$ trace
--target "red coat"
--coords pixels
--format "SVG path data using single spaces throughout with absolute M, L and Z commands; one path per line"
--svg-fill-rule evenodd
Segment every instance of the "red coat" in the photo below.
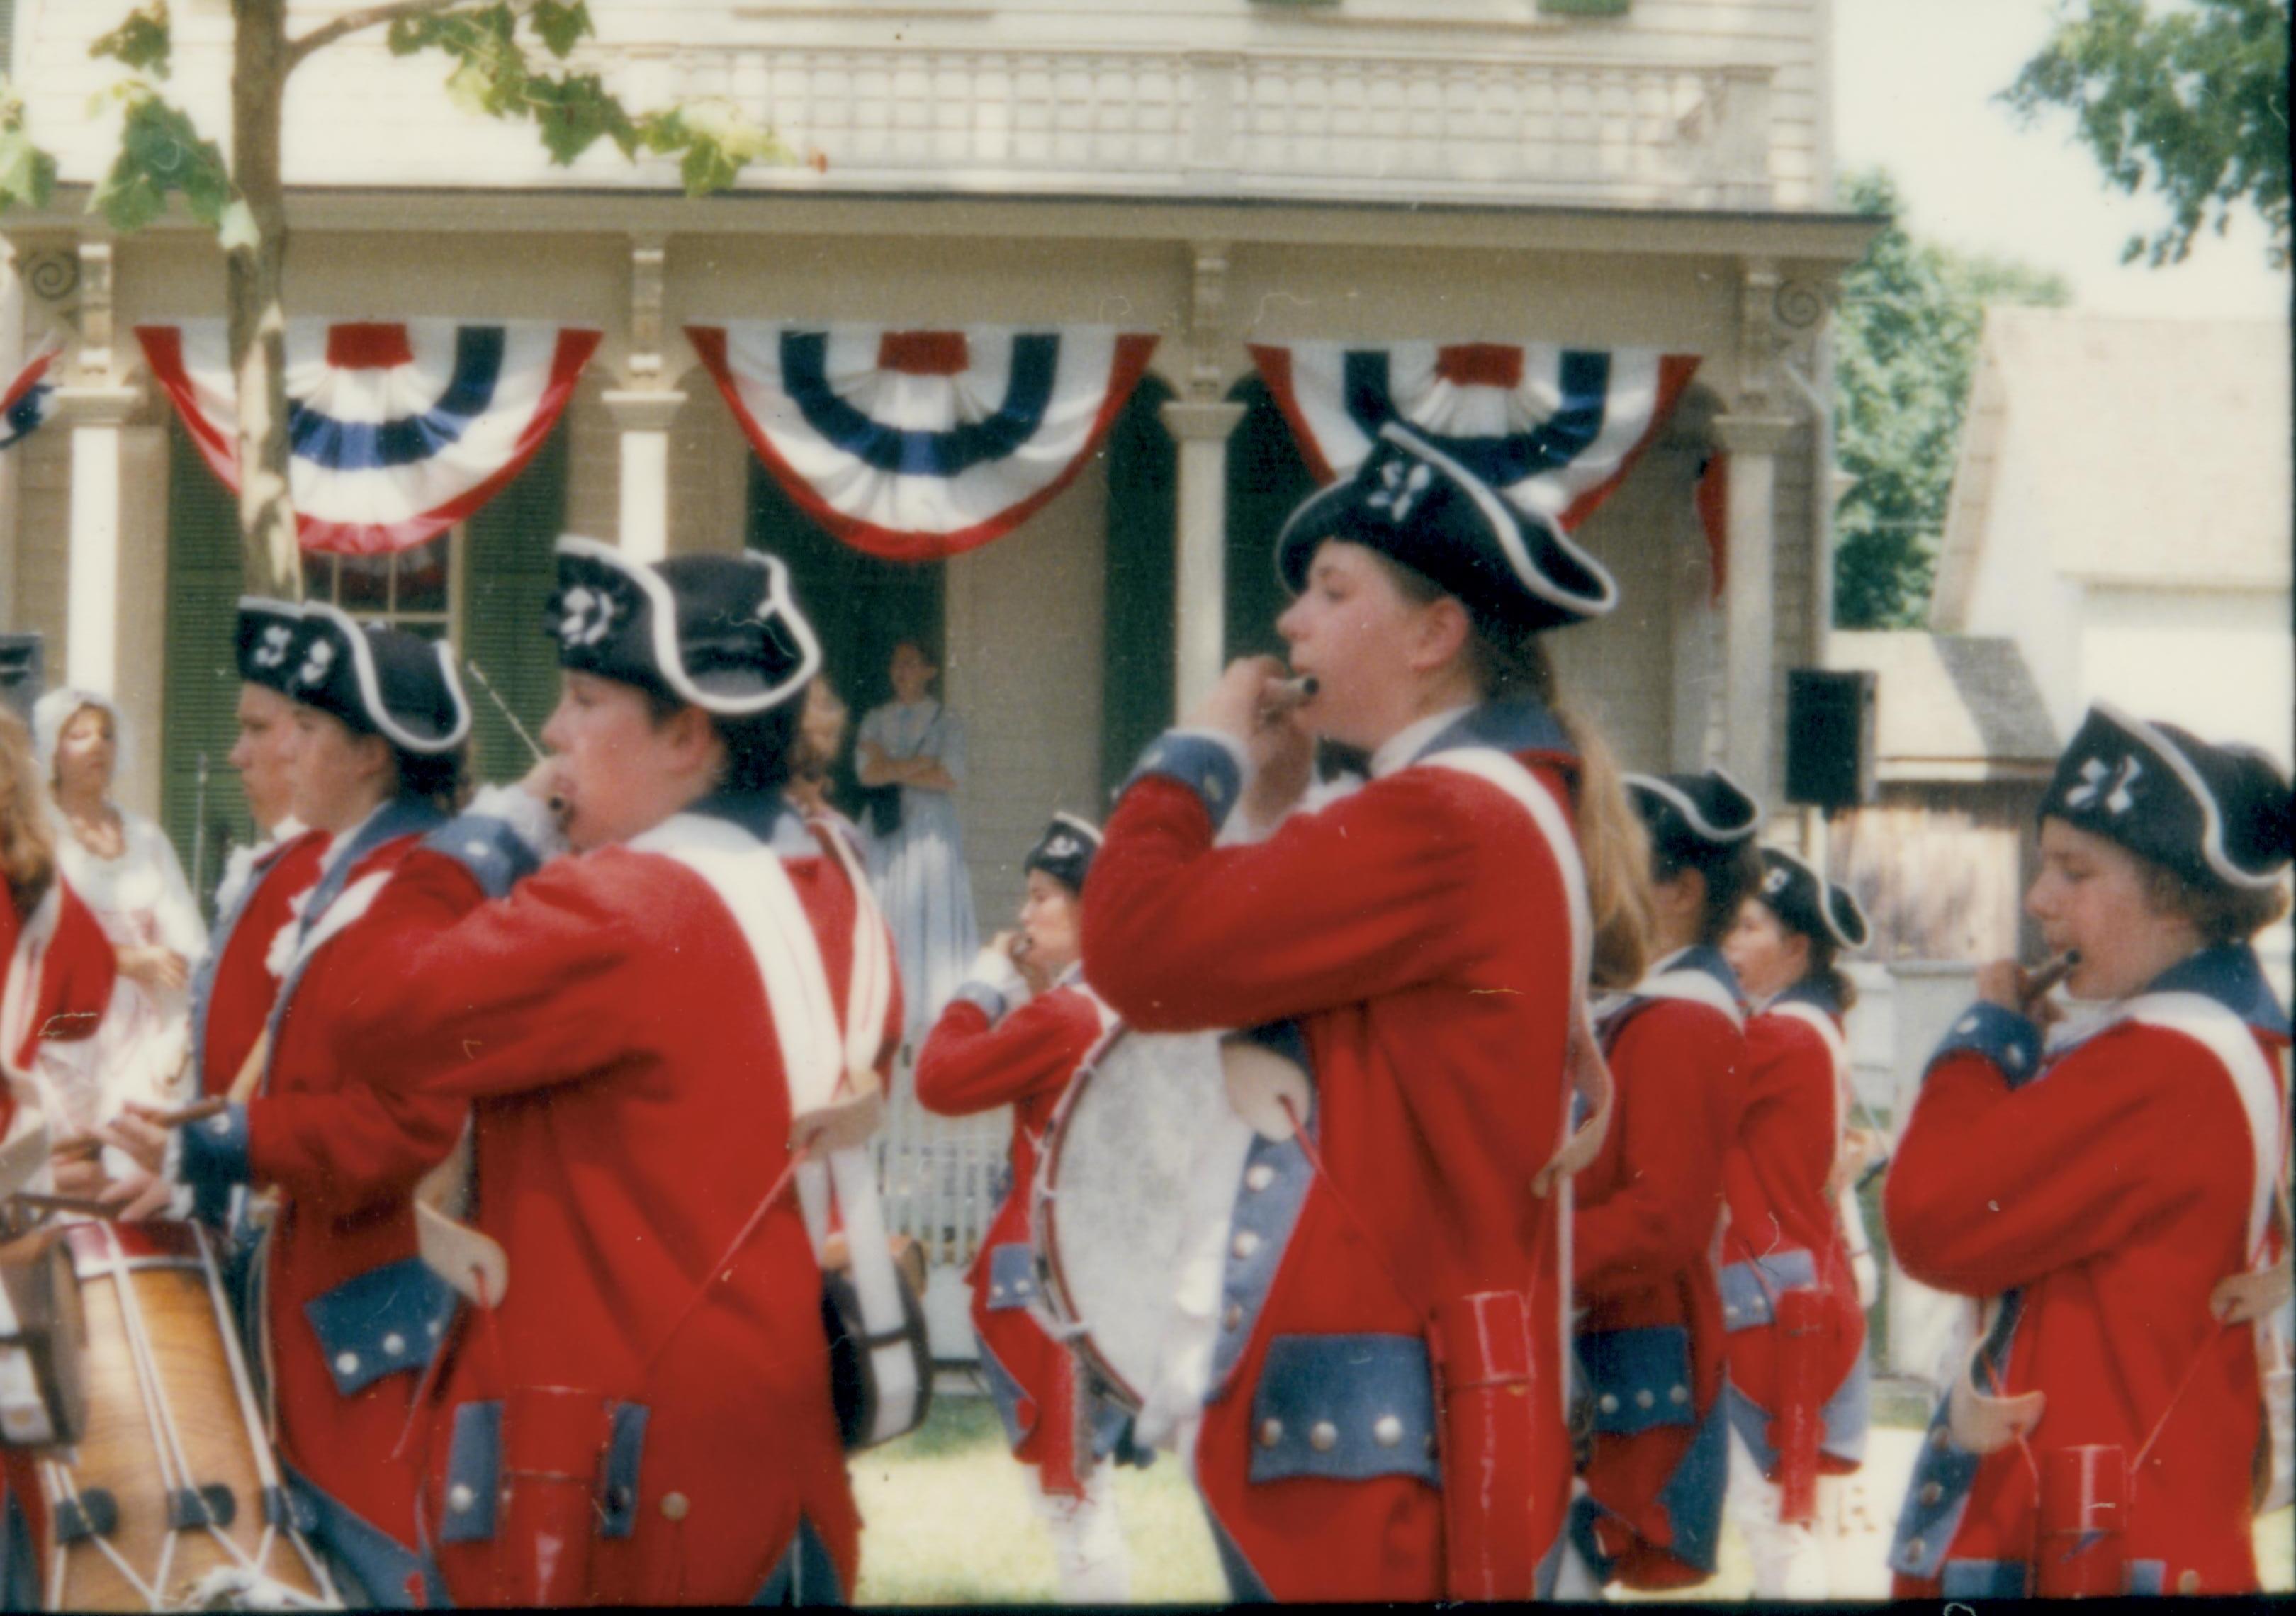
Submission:
M 78 1042 L 93 1036 L 108 1005 L 116 979 L 116 951 L 94 916 L 58 874 L 29 920 L 20 916 L 13 904 L 0 898 L 0 958 L 8 962 L 0 993 L 0 1049 L 9 1081 L 0 1085 L 0 1136 L 14 1129 L 21 1087 L 45 1042 Z M 37 1608 L 46 1571 L 48 1513 L 34 1456 L 29 1450 L 9 1449 L 0 1453 L 0 1514 L 10 1530 L 0 1540 L 0 1602 L 11 1608 Z
M 996 1001 L 996 989 L 968 984 L 943 1012 L 917 1058 L 915 1086 L 919 1103 L 937 1114 L 961 1117 L 1011 1104 L 1010 1185 L 967 1276 L 973 1292 L 972 1320 L 1016 1457 L 1038 1466 L 1048 1492 L 1077 1493 L 1092 1433 L 1073 1352 L 1049 1334 L 1034 1300 L 1029 1219 L 1039 1143 L 1074 1073 L 1107 1025 L 1099 1002 L 1082 986 L 1058 986 L 1008 1013 L 992 1021 L 988 1003 Z
M 330 839 L 325 832 L 308 831 L 258 852 L 251 861 L 245 887 L 219 919 L 192 987 L 192 1016 L 201 1094 L 212 1096 L 226 1094 L 267 1022 L 282 982 L 269 966 L 274 942 L 296 917 L 293 904 L 316 884 Z
M 1841 1053 L 1839 1012 L 1821 985 L 1808 981 L 1788 989 L 1747 1023 L 1735 1129 L 1722 1167 L 1727 1217 L 1723 1236 L 1721 1276 L 1732 1420 L 1767 1473 L 1775 1479 L 1775 1418 L 1778 1411 L 1778 1330 L 1770 1311 L 1777 1292 L 1813 1285 L 1824 1299 L 1830 1325 L 1818 1377 L 1824 1401 L 1820 1468 L 1832 1474 L 1855 1471 L 1862 1457 L 1866 1416 L 1864 1317 L 1846 1238 L 1828 1183 L 1843 1137 L 1846 1055 Z M 1804 1017 L 1823 1018 L 1832 1038 Z
M 1948 1292 L 2004 1300 L 1995 1335 L 2001 1391 L 2043 1391 L 2047 1401 L 2028 1442 L 2038 1463 L 2066 1446 L 2111 1443 L 2145 1459 L 2135 1480 L 2123 1546 L 2131 1591 L 2254 1593 L 2251 1467 L 2260 1429 L 2257 1353 L 2248 1326 L 2219 1326 L 2208 1311 L 2210 1291 L 2263 1250 L 2263 1202 L 2287 1150 L 2284 1063 L 2289 1027 L 2247 947 L 2209 949 L 2171 970 L 2103 1029 L 2044 1059 L 2037 1029 L 2010 1011 L 1980 1005 L 1958 1021 L 1930 1068 L 1890 1173 L 1884 1203 L 1892 1250 L 1910 1275 Z M 2035 1484 L 2015 1444 L 1982 1456 L 1964 1450 L 1942 1408 L 1907 1498 L 1891 1561 L 1902 1598 L 2021 1591 L 2035 1546 Z
M 826 1551 L 843 1591 L 855 1586 L 859 1530 L 829 1383 L 820 1269 L 793 1195 L 783 1193 L 675 1334 L 670 1328 L 787 1165 L 792 1105 L 755 956 L 733 914 L 701 876 L 668 853 L 617 847 L 556 860 L 459 923 L 442 897 L 430 934 L 402 952 L 337 1029 L 342 1048 L 364 1052 L 370 1080 L 410 1110 L 441 1097 L 474 1104 L 476 1224 L 508 1254 L 508 1292 L 490 1319 L 467 1312 L 451 1342 L 430 1413 L 424 1519 L 456 1603 L 499 1600 L 505 1569 L 537 1552 L 496 1515 L 504 1392 L 532 1387 L 573 1387 L 614 1404 L 613 1434 L 578 1594 L 605 1604 L 742 1603 L 758 1591 L 799 1541 Z M 818 940 L 832 993 L 842 1006 L 851 970 L 856 899 L 843 871 L 785 810 L 767 832 Z M 898 992 L 886 1018 L 878 1069 L 888 1070 L 901 1025 Z M 689 837 L 698 814 L 675 816 L 660 833 Z M 464 833 L 452 826 L 434 840 L 451 848 Z
M 1236 796 L 1233 763 L 1196 737 L 1167 735 L 1150 752 L 1111 817 L 1085 891 L 1085 974 L 1128 1021 L 1148 1031 L 1247 1027 L 1288 1018 L 1317 1089 L 1312 1128 L 1324 1172 L 1300 1160 L 1297 1143 L 1263 1152 L 1238 1199 L 1214 1384 L 1195 1448 L 1195 1469 L 1238 1597 L 1259 1587 L 1284 1599 L 1433 1600 L 1445 1595 L 1445 1516 L 1436 1468 L 1425 1342 L 1432 1308 L 1474 1292 L 1529 1292 L 1538 1481 L 1530 1497 L 1486 1499 L 1536 1563 L 1559 1534 L 1570 1466 L 1563 1413 L 1564 1259 L 1558 1204 L 1527 1187 L 1561 1144 L 1567 1113 L 1562 1061 L 1573 987 L 1564 874 L 1545 837 L 1506 791 L 1457 769 L 1423 765 L 1388 775 L 1316 812 L 1294 814 L 1261 844 L 1214 849 L 1218 818 Z M 1478 709 L 1465 734 L 1505 744 L 1560 803 L 1576 768 L 1560 729 L 1543 710 L 1526 705 Z
M 308 901 L 272 1020 L 272 1046 L 260 1089 L 250 1101 L 184 1134 L 183 1175 L 211 1202 L 218 1188 L 236 1182 L 278 1192 L 276 1208 L 257 1259 L 253 1311 L 262 1321 L 260 1351 L 282 1456 L 316 1495 L 316 1535 L 331 1541 L 342 1536 L 341 1511 L 410 1554 L 418 1543 L 413 1508 L 417 1472 L 409 1453 L 393 1456 L 406 1431 L 416 1387 L 452 1313 L 452 1292 L 419 1261 L 411 1199 L 413 1186 L 454 1147 L 466 1108 L 449 1097 L 414 1107 L 385 1108 L 366 1081 L 367 1050 L 338 1042 L 340 1018 L 417 939 L 480 900 L 480 886 L 461 865 L 421 847 L 421 835 L 439 822 L 437 811 L 410 798 L 384 804 L 347 841 Z M 410 1566 L 393 1555 L 389 1566 L 361 1568 L 372 1602 L 401 1603 Z
M 1743 1039 L 1736 982 L 1717 952 L 1702 947 L 1677 954 L 1603 1020 L 1602 1029 L 1617 1090 L 1616 1112 L 1600 1153 L 1577 1177 L 1573 1236 L 1578 1349 L 1596 1403 L 1595 1439 L 1583 1474 L 1590 1495 L 1574 1512 L 1573 1530 L 1593 1563 L 1636 1588 L 1680 1588 L 1714 1571 L 1727 1454 L 1720 1409 L 1725 1340 L 1712 1252 L 1721 1210 L 1722 1158 Z

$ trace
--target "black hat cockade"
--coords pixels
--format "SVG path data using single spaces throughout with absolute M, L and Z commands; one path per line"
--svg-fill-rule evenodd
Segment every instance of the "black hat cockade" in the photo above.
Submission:
M 456 674 L 450 647 L 396 628 L 358 622 L 332 603 L 311 602 L 302 606 L 290 654 L 291 666 L 285 693 L 297 701 L 332 715 L 356 733 L 378 734 L 401 751 L 425 756 L 445 754 L 463 743 L 470 731 L 471 713 Z
M 2038 812 L 2111 841 L 2203 889 L 2266 889 L 2276 882 L 2292 855 L 2292 801 L 2289 783 L 2266 754 L 2249 746 L 2210 744 L 2176 726 L 2137 719 L 2101 701 L 2093 706 L 2061 759 Z
M 1275 543 L 1279 578 L 1295 595 L 1304 589 L 1314 552 L 1328 538 L 1361 544 L 1414 569 L 1460 599 L 1473 618 L 1512 628 L 1543 629 L 1584 621 L 1608 612 L 1617 603 L 1616 585 L 1603 567 L 1548 520 L 1517 508 L 1467 468 L 1406 427 L 1390 420 L 1355 475 L 1312 496 L 1290 516 Z
M 1648 830 L 1654 853 L 1662 865 L 1707 867 L 1738 856 L 1740 848 L 1756 833 L 1761 814 L 1759 804 L 1725 771 L 1718 767 L 1702 774 L 1655 775 L 1630 773 L 1622 776 L 1631 801 Z
M 304 614 L 301 605 L 282 600 L 249 596 L 238 602 L 235 637 L 236 665 L 242 681 L 291 695 L 291 685 L 297 665 L 293 656 L 297 629 Z
M 819 644 L 791 592 L 786 567 L 778 558 L 751 550 L 734 555 L 684 556 L 652 564 L 636 562 L 600 542 L 570 534 L 557 540 L 558 587 L 547 603 L 548 627 L 558 641 L 561 667 L 635 685 L 723 717 L 761 714 L 800 693 L 821 666 Z
M 1076 815 L 1058 811 L 1037 844 L 1026 855 L 1022 863 L 1023 873 L 1039 870 L 1064 884 L 1073 892 L 1080 895 L 1092 861 L 1101 844 L 1103 835 L 1098 828 Z
M 1828 939 L 1841 948 L 1863 948 L 1871 937 L 1866 917 L 1853 896 L 1846 889 L 1829 882 L 1805 860 L 1780 849 L 1767 847 L 1760 849 L 1764 874 L 1755 895 L 1793 930 L 1814 938 Z

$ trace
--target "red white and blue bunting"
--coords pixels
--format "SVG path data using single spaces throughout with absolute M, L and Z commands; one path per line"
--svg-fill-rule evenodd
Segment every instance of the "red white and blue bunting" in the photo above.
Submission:
M 41 345 L 0 397 L 0 452 L 14 447 L 45 422 L 53 410 L 53 383 L 48 380 L 48 372 L 63 350 L 61 340 L 51 336 Z
M 1383 345 L 1308 341 L 1250 346 L 1251 355 L 1313 474 L 1325 482 L 1353 472 L 1387 419 L 1400 419 L 1475 472 L 1519 507 L 1574 529 L 1614 489 L 1659 431 L 1697 370 L 1698 357 L 1633 349 L 1585 350 L 1545 344 L 1400 342 Z
M 762 462 L 795 504 L 843 541 L 884 559 L 935 560 L 986 544 L 1017 527 L 1066 486 L 1100 444 L 1146 367 L 1157 337 L 1088 325 L 1029 332 L 977 326 L 959 331 L 898 331 L 875 326 L 748 323 L 685 330 Z
M 286 341 L 291 496 L 305 549 L 349 554 L 385 554 L 420 546 L 481 507 L 512 480 L 545 440 L 601 337 L 600 332 L 534 322 L 473 323 L 414 320 L 388 323 L 289 322 Z M 136 327 L 147 360 L 210 467 L 226 484 L 237 489 L 236 396 L 223 321 Z

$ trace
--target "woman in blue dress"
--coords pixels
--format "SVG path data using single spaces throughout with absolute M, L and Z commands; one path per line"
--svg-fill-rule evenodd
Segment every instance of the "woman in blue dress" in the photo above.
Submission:
M 963 979 L 978 947 L 974 912 L 954 792 L 964 783 L 967 752 L 962 724 L 930 690 L 940 670 L 916 642 L 904 640 L 893 652 L 889 673 L 896 699 L 870 711 L 857 734 L 857 775 L 865 788 L 898 787 L 898 824 L 887 829 L 871 816 L 869 845 L 871 871 L 882 907 L 894 933 L 910 1043 L 919 1042 Z

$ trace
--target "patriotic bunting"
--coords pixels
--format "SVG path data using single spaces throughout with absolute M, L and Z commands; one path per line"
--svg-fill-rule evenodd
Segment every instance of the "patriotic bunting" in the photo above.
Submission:
M 305 549 L 349 554 L 387 554 L 419 546 L 477 511 L 512 480 L 548 436 L 601 337 L 597 331 L 529 322 L 480 324 L 416 319 L 401 323 L 289 322 L 286 339 L 291 495 Z M 238 488 L 235 391 L 223 321 L 136 327 L 147 359 L 209 464 L 226 485 Z
M 1253 361 L 1289 422 L 1310 472 L 1325 482 L 1354 472 L 1386 420 L 1398 417 L 1487 480 L 1520 508 L 1554 520 L 1567 531 L 1576 527 L 1606 498 L 1661 427 L 1698 368 L 1698 357 L 1630 349 L 1591 351 L 1540 344 L 1400 342 L 1375 347 L 1317 341 L 1250 346 Z
M 0 396 L 0 452 L 13 447 L 44 423 L 53 409 L 53 383 L 47 379 L 47 373 L 63 350 L 61 340 L 52 336 L 42 345 Z
M 1061 491 L 1100 444 L 1145 368 L 1157 338 L 1092 325 L 1030 332 L 978 326 L 958 331 L 901 331 L 864 326 L 755 323 L 687 328 L 686 333 L 763 463 L 794 502 L 842 541 L 888 560 L 917 561 L 942 558 L 989 542 L 1017 526 Z

